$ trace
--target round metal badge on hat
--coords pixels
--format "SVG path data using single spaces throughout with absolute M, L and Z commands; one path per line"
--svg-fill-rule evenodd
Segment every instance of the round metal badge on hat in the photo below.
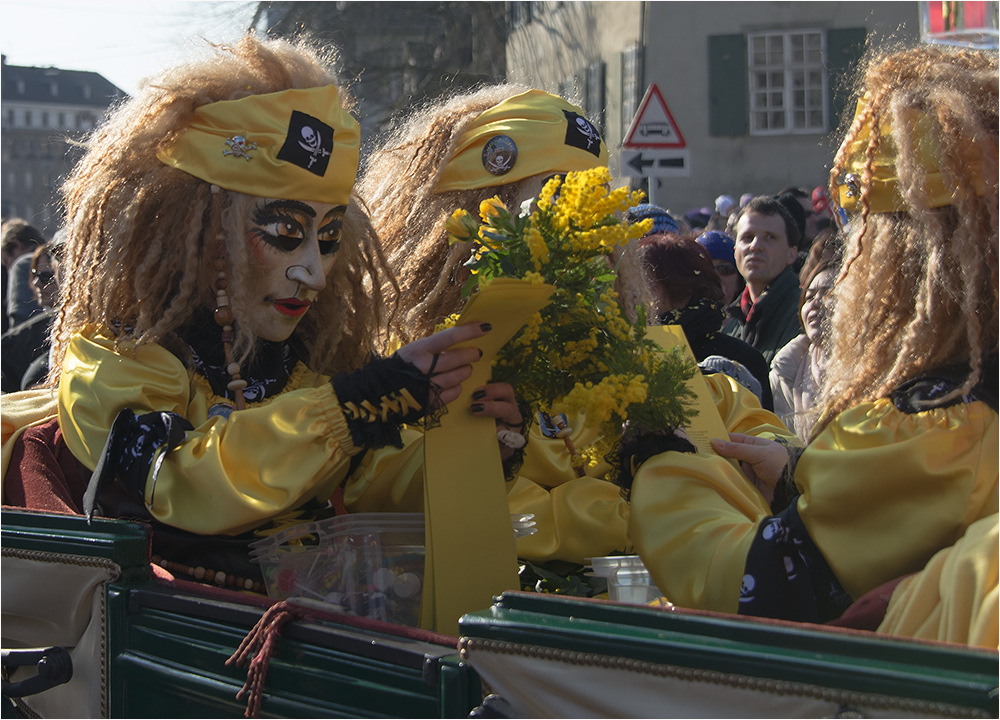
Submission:
M 493 175 L 498 176 L 508 173 L 515 165 L 517 158 L 517 146 L 513 139 L 505 135 L 497 135 L 489 139 L 483 148 L 482 161 L 485 169 Z

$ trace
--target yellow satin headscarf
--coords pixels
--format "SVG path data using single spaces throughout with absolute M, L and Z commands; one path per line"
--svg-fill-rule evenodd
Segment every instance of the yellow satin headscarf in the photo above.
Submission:
M 438 193 L 453 190 L 464 190 L 505 185 L 542 173 L 581 171 L 608 165 L 608 150 L 596 129 L 584 116 L 583 110 L 561 98 L 538 90 L 530 90 L 506 100 L 483 112 L 462 136 L 435 189 Z
M 359 160 L 360 132 L 358 123 L 341 107 L 336 86 L 331 85 L 306 89 L 295 89 L 208 104 L 198 108 L 190 125 L 171 145 L 157 153 L 161 162 L 225 189 L 260 197 L 297 200 L 346 205 L 356 178 Z
M 924 112 L 906 109 L 902 116 L 908 129 L 894 128 L 888 118 L 879 118 L 880 143 L 872 161 L 873 174 L 868 193 L 870 212 L 885 213 L 908 210 L 897 189 L 896 157 L 898 152 L 897 138 L 898 132 L 908 132 L 912 136 L 919 162 L 928 172 L 923 188 L 928 200 L 928 207 L 940 207 L 952 204 L 955 192 L 940 172 L 940 148 L 933 134 L 933 124 Z M 843 183 L 839 188 L 840 206 L 849 212 L 858 209 L 861 192 L 860 185 L 866 161 L 866 154 L 874 125 L 870 114 L 848 147 L 848 160 L 844 169 Z M 866 111 L 870 96 L 866 95 L 858 100 L 855 119 Z M 973 190 L 978 194 L 984 193 L 984 184 L 977 177 L 977 185 Z

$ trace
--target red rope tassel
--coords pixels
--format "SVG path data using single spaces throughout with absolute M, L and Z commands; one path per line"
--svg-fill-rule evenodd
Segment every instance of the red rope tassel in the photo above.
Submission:
M 243 687 L 236 696 L 237 701 L 247 698 L 246 718 L 257 718 L 262 704 L 262 695 L 271 656 L 283 625 L 290 620 L 303 618 L 306 614 L 303 608 L 286 601 L 280 601 L 268 609 L 242 642 L 239 648 L 226 662 L 226 666 L 248 666 L 247 679 Z

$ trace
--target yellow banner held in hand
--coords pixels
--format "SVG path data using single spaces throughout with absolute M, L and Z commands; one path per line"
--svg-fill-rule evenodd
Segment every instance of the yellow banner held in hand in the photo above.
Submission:
M 474 390 L 490 381 L 492 360 L 501 347 L 513 337 L 526 321 L 547 304 L 554 287 L 499 277 L 471 297 L 456 324 L 489 323 L 493 329 L 483 337 L 457 346 L 477 346 L 483 356 L 473 367 L 472 377 L 463 383 L 461 396 L 449 405 L 439 427 L 427 430 L 424 441 L 425 569 L 420 627 L 458 636 L 458 619 L 464 614 L 490 607 L 493 597 L 506 590 L 519 590 L 515 541 L 510 518 L 494 419 L 474 416 L 470 410 Z

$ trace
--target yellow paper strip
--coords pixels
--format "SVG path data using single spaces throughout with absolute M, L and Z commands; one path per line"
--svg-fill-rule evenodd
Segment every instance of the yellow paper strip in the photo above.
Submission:
M 699 371 L 686 384 L 695 395 L 695 407 L 698 413 L 683 430 L 700 453 L 716 454 L 710 443 L 711 438 L 728 440 L 728 433 L 716 407 L 707 384 Z M 677 347 L 683 347 L 684 356 L 689 362 L 697 363 L 683 330 L 680 325 L 665 325 L 646 328 L 648 337 L 658 343 L 667 353 Z
M 554 287 L 507 279 L 495 279 L 471 298 L 457 324 L 490 322 L 492 330 L 483 337 L 465 344 L 480 347 L 484 356 L 473 367 L 473 376 L 463 384 L 461 396 L 450 405 L 439 427 L 428 430 L 424 439 L 425 469 L 426 567 L 420 625 L 457 636 L 459 618 L 466 613 L 490 607 L 492 598 L 505 590 L 518 589 L 516 550 L 507 502 L 494 418 L 479 418 L 470 413 L 472 391 L 490 381 L 492 358 L 532 315 L 546 305 Z

